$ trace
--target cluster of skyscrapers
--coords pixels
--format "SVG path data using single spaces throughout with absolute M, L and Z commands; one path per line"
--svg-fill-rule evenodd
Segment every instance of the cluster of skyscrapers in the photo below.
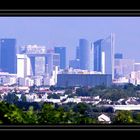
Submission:
M 101 72 L 103 74 L 111 74 L 112 76 L 112 80 L 114 77 L 114 56 L 115 40 L 115 36 L 116 35 L 112 34 L 110 36 L 105 39 L 100 39 L 94 42 L 89 43 L 88 40 L 84 39 L 80 39 L 79 41 L 79 45 L 76 50 L 76 59 L 74 60 L 70 60 L 69 65 L 70 63 L 70 67 L 77 68 L 82 69 L 80 70 L 85 70 Z
M 48 70 L 47 66 L 49 67 L 49 71 L 50 70 L 52 66 L 51 65 L 59 66 L 61 69 L 65 69 L 66 67 L 66 48 L 64 47 L 55 47 L 54 50 L 46 50 L 46 46 L 30 45 L 24 46 L 25 49 L 21 51 L 20 50 L 18 51 L 16 44 L 16 39 L 1 39 L 0 42 L 0 71 L 3 72 L 7 72 L 13 74 L 15 74 L 20 73 L 18 74 L 22 76 L 20 77 L 25 77 L 25 75 L 23 75 L 23 73 L 25 74 L 26 72 L 26 76 L 28 75 L 38 76 L 41 75 L 45 75 L 46 70 Z M 22 71 L 23 69 L 23 72 Z M 50 73 L 51 75 L 51 72 Z
M 102 74 L 102 76 L 111 77 L 111 80 L 118 79 L 121 77 L 134 77 L 131 72 L 135 71 L 134 69 L 140 70 L 140 65 L 133 60 L 129 59 L 124 59 L 121 53 L 115 53 L 114 48 L 115 50 L 115 36 L 112 32 L 107 38 L 103 39 L 95 40 L 97 41 L 90 42 L 86 39 L 79 39 L 79 42 L 76 48 L 76 55 L 74 60 L 69 60 L 69 65 L 67 68 L 66 61 L 67 56 L 66 53 L 66 47 L 59 46 L 53 47 L 55 48 L 50 49 L 45 46 L 33 45 L 29 45 L 23 46 L 18 48 L 16 44 L 16 39 L 0 39 L 0 77 L 9 75 L 11 76 L 16 75 L 18 83 L 25 85 L 31 85 L 36 82 L 37 83 L 48 85 L 55 85 L 59 81 L 60 83 L 64 83 L 63 79 L 65 78 L 65 83 L 68 82 L 67 75 L 59 75 L 62 74 L 66 74 L 65 71 L 68 74 L 71 68 L 77 70 L 79 70 L 79 74 L 88 74 L 93 74 L 93 70 L 98 75 L 94 76 L 87 75 L 87 79 L 93 78 L 98 76 Z M 75 78 L 72 80 L 77 79 L 79 82 L 81 81 L 78 75 L 78 79 L 73 75 Z M 105 80 L 107 78 L 97 77 L 98 81 L 100 78 Z M 74 81 L 69 81 L 74 84 Z M 81 75 L 80 78 L 85 76 Z M 1 84 L 2 82 L 5 80 L 1 80 Z M 58 76 L 59 80 L 57 80 Z M 68 78 L 69 79 L 73 79 L 72 78 Z
M 47 50 L 45 46 L 31 45 L 27 45 L 26 47 L 25 45 L 24 51 L 23 51 L 19 54 L 17 54 L 17 60 L 19 63 L 17 65 L 17 69 L 19 70 L 19 74 L 21 74 L 21 70 L 20 72 L 22 66 L 25 66 L 24 71 L 24 73 L 26 68 L 26 75 L 27 76 L 39 76 L 52 75 L 52 72 L 54 68 L 54 66 L 58 66 L 61 69 L 65 69 L 66 67 L 66 48 L 64 47 L 54 47 L 54 49 L 49 49 Z M 24 77 L 25 77 L 25 75 L 21 76 Z M 18 72 L 17 73 L 18 75 Z
M 125 59 L 121 53 L 117 53 L 115 56 L 114 67 L 114 76 L 115 74 L 114 81 L 116 83 L 131 83 L 135 85 L 136 85 L 140 84 L 140 63 L 137 62 L 136 63 L 134 59 L 126 58 Z
M 7 77 L 16 77 L 16 78 L 18 82 L 26 85 L 30 85 L 34 84 L 34 81 L 38 79 L 40 79 L 40 81 L 43 81 L 45 77 L 47 81 L 50 81 L 52 77 L 53 75 L 54 77 L 54 70 L 58 69 L 57 68 L 61 69 L 65 69 L 66 67 L 66 48 L 64 47 L 54 47 L 54 49 L 46 49 L 46 46 L 32 45 L 23 46 L 19 48 L 17 47 L 16 43 L 16 39 L 1 39 L 0 42 L 0 70 L 1 84 L 4 83 L 5 79 L 7 79 Z M 28 80 L 28 84 L 25 84 L 26 79 Z M 54 83 L 54 80 L 53 82 L 50 83 Z

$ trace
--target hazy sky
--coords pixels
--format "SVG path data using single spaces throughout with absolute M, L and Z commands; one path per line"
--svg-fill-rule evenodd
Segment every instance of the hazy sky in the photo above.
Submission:
M 93 42 L 99 39 L 103 38 L 103 39 L 110 35 L 111 32 L 115 33 L 116 39 L 115 53 L 116 52 L 121 52 L 123 53 L 125 58 L 133 58 L 138 62 L 140 62 L 140 17 L 0 17 L 0 38 L 16 38 L 17 40 L 17 45 L 19 46 L 23 45 L 32 44 L 44 45 L 48 47 L 48 48 L 56 46 L 63 46 L 67 47 L 67 51 L 69 59 L 70 58 L 74 58 L 75 56 L 75 49 L 77 45 L 78 47 L 79 40 L 80 38 L 84 38 L 90 41 L 91 42 Z

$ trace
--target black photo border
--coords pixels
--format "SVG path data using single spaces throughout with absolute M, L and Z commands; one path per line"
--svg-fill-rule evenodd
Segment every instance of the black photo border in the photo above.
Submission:
M 0 17 L 93 17 L 91 16 L 96 17 L 140 17 L 140 9 L 0 9 Z M 127 131 L 139 131 L 140 129 L 140 125 L 102 125 L 96 124 L 98 125 L 0 125 L 0 131 L 28 131 L 32 130 L 37 131 L 45 131 L 43 130 L 52 131 L 74 131 L 78 130 L 83 131 L 93 131 L 91 130 L 98 131 Z

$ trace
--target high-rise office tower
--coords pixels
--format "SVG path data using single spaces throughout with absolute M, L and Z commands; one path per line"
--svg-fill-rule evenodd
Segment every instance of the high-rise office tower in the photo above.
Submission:
M 112 74 L 112 79 L 114 79 L 114 55 L 115 41 L 115 35 L 111 33 L 111 35 L 102 41 L 102 72 L 106 74 Z
M 30 57 L 31 69 L 31 76 L 35 76 L 35 56 L 29 56 L 28 54 L 29 59 Z
M 93 71 L 94 69 L 94 44 L 92 42 L 90 45 L 90 71 Z
M 46 56 L 46 67 L 47 65 L 46 69 L 46 73 L 50 75 L 48 76 L 52 76 L 52 73 L 56 65 L 57 66 L 58 66 L 59 69 L 60 65 L 60 54 L 54 53 L 47 53 Z
M 60 55 L 60 69 L 65 69 L 66 67 L 66 47 L 54 47 L 54 49 L 55 53 L 61 54 Z
M 85 39 L 80 39 L 79 42 L 79 55 L 80 65 L 80 69 L 85 70 L 90 70 L 90 49 L 89 42 Z
M 102 69 L 102 65 L 101 67 L 102 61 L 101 63 L 102 56 L 101 58 L 102 53 L 101 49 L 102 51 L 101 47 L 102 49 L 102 39 L 99 39 L 101 40 L 96 40 L 98 41 L 94 42 L 94 70 L 96 71 L 100 71 L 101 73 Z
M 114 79 L 114 56 L 115 40 L 115 36 L 116 35 L 112 34 L 110 36 L 105 39 L 97 40 L 99 41 L 94 42 L 94 70 L 96 71 L 100 71 L 104 74 L 112 74 L 112 79 Z
M 122 53 L 115 53 L 115 55 L 114 55 L 114 77 L 116 79 L 124 75 L 124 73 L 122 72 L 123 70 L 122 69 L 121 63 L 123 63 L 124 62 L 123 55 Z M 128 72 L 127 71 L 125 75 L 129 73 L 130 74 L 131 73 L 130 71 L 131 71 L 131 68 L 130 68 L 131 66 L 128 68 L 129 69 Z M 130 63 L 132 62 L 130 61 Z M 127 62 L 126 60 L 125 61 Z M 131 64 L 130 64 L 131 65 Z
M 1 71 L 6 72 L 12 73 L 15 74 L 17 73 L 17 59 L 16 55 L 17 51 L 16 46 L 16 39 L 0 39 L 0 65 Z
M 26 54 L 17 54 L 17 77 L 24 78 L 27 76 L 30 76 L 31 74 L 31 66 L 29 56 L 28 58 Z

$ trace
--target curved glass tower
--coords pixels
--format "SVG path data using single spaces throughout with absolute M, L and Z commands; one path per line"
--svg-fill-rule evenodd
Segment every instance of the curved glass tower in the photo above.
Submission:
M 114 56 L 115 40 L 115 34 L 111 33 L 112 34 L 105 39 L 102 39 L 98 40 L 95 42 L 94 43 L 94 69 L 95 71 L 99 71 L 103 73 L 104 74 L 112 74 L 112 79 L 114 79 Z
M 85 70 L 90 70 L 90 49 L 89 42 L 85 39 L 80 39 L 79 42 L 79 53 L 80 65 L 80 69 Z

